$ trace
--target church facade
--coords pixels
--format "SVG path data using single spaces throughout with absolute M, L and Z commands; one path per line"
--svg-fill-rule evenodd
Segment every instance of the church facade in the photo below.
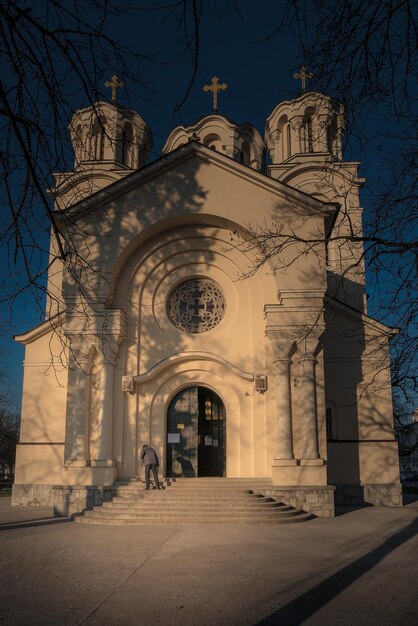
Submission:
M 52 237 L 46 322 L 17 338 L 26 348 L 20 443 L 17 452 L 13 502 L 79 510 L 89 502 L 109 497 L 116 482 L 131 479 L 140 472 L 139 451 L 143 444 L 151 445 L 159 452 L 162 476 L 195 479 L 200 477 L 271 478 L 271 489 L 285 501 L 323 516 L 333 515 L 335 503 L 401 504 L 397 443 L 393 434 L 388 340 L 393 331 L 367 315 L 362 244 L 351 241 L 362 234 L 359 163 L 343 161 L 341 140 L 345 114 L 339 103 L 321 94 L 308 92 L 278 105 L 267 119 L 264 140 L 251 124 L 239 124 L 215 112 L 199 119 L 194 125 L 174 128 L 163 147 L 163 157 L 150 161 L 151 130 L 136 112 L 106 101 L 76 112 L 69 128 L 76 158 L 73 171 L 56 175 L 54 193 L 57 222 L 66 242 L 71 242 L 71 256 L 62 264 L 57 258 Z

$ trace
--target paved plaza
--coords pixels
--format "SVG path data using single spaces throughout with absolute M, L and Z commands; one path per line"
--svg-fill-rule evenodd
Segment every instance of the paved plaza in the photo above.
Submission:
M 334 519 L 316 519 L 302 524 L 279 526 L 101 526 L 76 524 L 67 519 L 52 518 L 50 509 L 11 509 L 9 497 L 0 497 L 0 622 L 1 626 L 22 624 L 93 625 L 229 625 L 362 625 L 416 625 L 418 621 L 418 500 L 413 496 L 404 508 L 368 508 L 343 511 Z

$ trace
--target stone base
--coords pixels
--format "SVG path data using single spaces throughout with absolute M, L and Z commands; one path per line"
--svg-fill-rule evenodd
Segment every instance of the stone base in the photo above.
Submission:
M 402 488 L 401 483 L 381 484 L 355 484 L 345 483 L 336 485 L 336 506 L 365 506 L 369 505 L 376 506 L 402 506 Z
M 55 515 L 60 516 L 68 515 L 90 509 L 94 506 L 99 506 L 105 501 L 111 500 L 117 494 L 114 486 L 55 485 L 45 484 L 14 484 L 12 488 L 12 506 L 41 507 L 52 506 Z
M 330 485 L 320 486 L 275 486 L 270 490 L 262 490 L 266 495 L 270 495 L 295 508 L 309 512 L 318 517 L 335 517 L 335 508 L 334 504 L 335 496 L 335 487 Z
M 272 481 L 274 486 L 281 486 L 283 485 L 295 487 L 306 486 L 327 486 L 327 476 L 326 467 L 323 461 L 318 459 L 314 464 L 298 465 L 290 464 L 287 466 L 272 464 Z

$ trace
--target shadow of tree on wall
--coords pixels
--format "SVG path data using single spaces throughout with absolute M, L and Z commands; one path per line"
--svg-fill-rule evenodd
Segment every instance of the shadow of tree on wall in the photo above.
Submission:
M 112 334 L 108 314 L 116 309 L 123 310 L 128 320 L 126 333 L 117 358 L 114 387 L 113 452 L 118 465 L 118 477 L 129 477 L 137 473 L 137 450 L 144 443 L 156 444 L 162 452 L 166 444 L 163 431 L 156 423 L 165 421 L 166 415 L 155 415 L 148 383 L 138 384 L 133 394 L 120 393 L 123 374 L 139 377 L 172 355 L 199 350 L 229 355 L 232 363 L 245 371 L 274 371 L 272 365 L 250 359 L 247 336 L 232 348 L 225 337 L 222 346 L 212 341 L 217 331 L 195 336 L 180 332 L 167 320 L 166 309 L 167 293 L 183 279 L 210 274 L 221 262 L 230 282 L 245 274 L 249 264 L 256 270 L 255 248 L 235 246 L 228 250 L 228 241 L 237 225 L 227 220 L 217 198 L 217 216 L 211 196 L 217 192 L 214 176 L 206 187 L 201 183 L 200 169 L 208 160 L 201 155 L 178 162 L 169 167 L 172 154 L 95 194 L 85 202 L 63 213 L 63 221 L 71 231 L 72 240 L 82 261 L 78 272 L 79 280 L 75 282 L 68 273 L 64 275 L 63 290 L 67 319 L 66 323 L 88 339 L 85 357 L 90 357 L 90 343 L 104 349 Z M 373 407 L 373 397 L 370 402 L 370 415 L 362 424 L 362 434 L 358 428 L 358 389 L 364 379 L 361 363 L 366 344 L 363 327 L 360 323 L 343 339 L 352 342 L 351 352 L 355 362 L 341 377 L 340 385 L 347 393 L 337 408 L 344 412 L 343 423 L 353 442 L 347 461 L 351 474 L 344 482 L 360 483 L 359 439 L 371 435 L 373 428 L 390 430 L 386 415 Z M 282 267 L 278 268 L 274 280 L 279 290 L 284 286 L 301 290 L 326 289 L 325 243 L 322 239 L 315 250 L 307 251 L 300 241 L 289 242 Z M 31 419 L 37 439 L 48 441 L 50 420 L 54 418 L 53 409 L 43 410 L 43 393 L 38 389 L 33 398 L 32 414 L 25 417 L 30 431 Z M 65 459 L 70 455 L 74 411 L 76 371 L 81 365 L 70 350 L 69 363 Z M 278 193 L 277 206 L 265 211 L 281 212 L 284 219 L 293 219 L 294 211 L 299 210 L 298 223 L 305 224 L 302 198 L 299 206 Z M 325 426 L 325 405 L 322 401 L 318 421 L 322 456 L 326 459 Z M 271 401 L 266 426 L 266 440 L 276 428 L 276 407 Z M 176 393 L 187 386 L 203 384 L 197 372 L 193 373 L 176 388 Z M 243 434 L 233 432 L 246 446 L 255 433 L 249 429 Z M 312 329 L 323 314 L 322 303 L 309 320 Z M 377 479 L 389 460 L 383 453 L 375 470 Z M 329 395 L 323 383 L 319 382 L 318 393 Z M 274 385 L 270 386 L 266 397 L 274 397 Z M 248 285 L 248 303 L 255 296 Z M 252 285 L 254 277 L 250 271 L 246 283 Z M 294 271 L 294 283 L 285 277 Z M 238 320 L 246 311 L 241 305 Z M 252 208 L 255 217 L 259 208 L 255 204 Z M 305 261 L 308 252 L 313 263 Z M 160 411 L 166 411 L 170 398 Z M 234 259 L 234 254 L 240 257 L 241 264 Z
M 119 183 L 99 192 L 85 203 L 63 213 L 81 262 L 76 283 L 67 272 L 64 276 L 63 290 L 67 319 L 66 325 L 79 330 L 80 334 L 88 338 L 85 357 L 90 355 L 89 343 L 103 342 L 103 349 L 113 330 L 108 325 L 107 312 L 120 308 L 129 320 L 116 364 L 113 438 L 119 476 L 129 477 L 137 472 L 137 450 L 143 442 L 156 444 L 163 450 L 165 443 L 153 430 L 156 424 L 150 424 L 149 385 L 137 385 L 133 394 L 120 394 L 122 375 L 140 376 L 169 357 L 183 352 L 201 350 L 222 352 L 219 346 L 215 349 L 212 335 L 191 335 L 177 331 L 167 318 L 166 309 L 167 293 L 180 281 L 191 277 L 209 275 L 225 261 L 224 247 L 231 235 L 231 228 L 237 226 L 225 218 L 207 211 L 206 203 L 214 189 L 205 189 L 198 181 L 198 171 L 206 161 L 203 157 L 186 160 L 167 168 L 173 156 L 169 155 L 151 166 L 153 173 L 147 168 L 133 174 Z M 74 411 L 76 370 L 82 366 L 70 348 L 69 365 L 65 459 L 70 456 Z M 232 363 L 245 369 L 249 363 L 245 346 L 237 346 L 230 359 Z M 241 271 L 229 257 L 228 278 L 232 282 Z M 197 372 L 188 385 L 201 383 Z M 102 315 L 103 327 L 97 327 L 97 320 Z M 246 255 L 237 252 L 244 260 Z M 122 190 L 118 196 L 118 184 Z

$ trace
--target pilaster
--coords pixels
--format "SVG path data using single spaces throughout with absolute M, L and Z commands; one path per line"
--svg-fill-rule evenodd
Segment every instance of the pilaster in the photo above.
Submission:
M 65 332 L 70 341 L 70 357 L 76 374 L 69 381 L 69 389 L 67 409 L 67 418 L 73 426 L 66 432 L 73 440 L 66 445 L 71 451 L 64 464 L 63 471 L 63 483 L 77 485 L 94 484 L 111 485 L 116 477 L 116 469 L 113 457 L 113 405 L 114 370 L 120 345 L 125 335 L 126 320 L 121 310 L 109 310 L 100 315 L 91 315 L 84 318 L 75 316 L 68 320 Z M 98 425 L 96 458 L 91 458 L 89 436 L 91 371 L 93 358 L 98 355 L 100 374 L 100 390 L 97 421 Z
M 320 339 L 324 328 L 322 308 L 323 304 L 323 293 L 320 289 L 281 291 L 278 295 L 278 304 L 266 305 L 266 335 L 272 343 L 275 380 L 276 451 L 272 460 L 272 476 L 274 485 L 289 486 L 319 486 L 327 484 L 325 461 L 320 456 L 318 430 L 317 397 L 316 380 L 317 353 L 320 348 Z M 294 444 L 293 437 L 294 432 L 298 432 L 298 441 Z

